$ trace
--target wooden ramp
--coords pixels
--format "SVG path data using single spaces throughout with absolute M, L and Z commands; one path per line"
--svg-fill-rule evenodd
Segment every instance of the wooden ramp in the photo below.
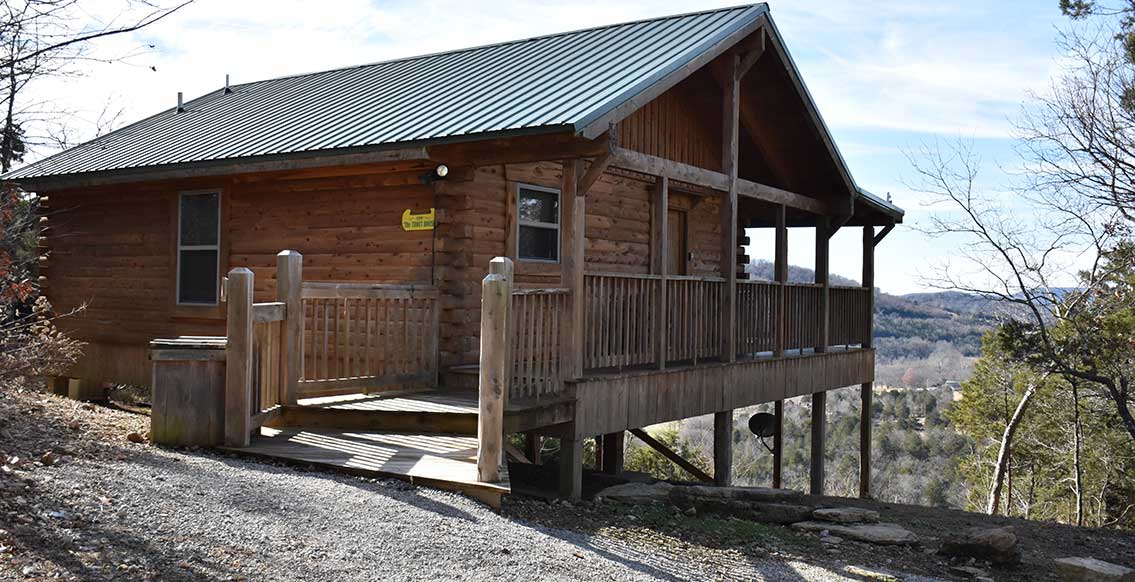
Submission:
M 510 489 L 506 472 L 499 483 L 482 483 L 477 481 L 476 467 L 477 437 L 457 435 L 362 431 L 349 431 L 338 429 L 289 427 L 275 428 L 263 427 L 248 447 L 227 449 L 234 452 L 324 468 L 366 477 L 403 479 L 416 484 L 461 492 L 499 509 L 501 497 L 509 493 Z

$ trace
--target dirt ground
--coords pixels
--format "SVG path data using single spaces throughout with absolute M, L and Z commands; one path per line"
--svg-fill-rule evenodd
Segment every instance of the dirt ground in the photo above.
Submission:
M 635 507 L 612 504 L 548 502 L 516 495 L 508 497 L 500 515 L 508 521 L 580 547 L 600 562 L 634 566 L 634 570 L 659 580 L 779 580 L 881 580 L 974 579 L 951 567 L 972 565 L 992 580 L 1023 581 L 1055 580 L 1052 559 L 1070 556 L 1090 556 L 1135 568 L 1135 533 L 993 517 L 953 510 L 889 504 L 855 499 L 805 498 L 815 504 L 860 506 L 878 511 L 883 521 L 899 523 L 917 534 L 923 543 L 913 548 L 881 547 L 850 541 L 834 546 L 821 542 L 819 536 L 717 515 L 686 515 L 668 506 Z M 112 570 L 105 579 L 147 579 L 130 546 L 95 553 L 68 538 L 94 520 L 76 499 L 90 497 L 86 502 L 111 506 L 117 501 L 84 490 L 85 485 L 68 483 L 64 495 L 46 495 L 52 489 L 52 469 L 78 461 L 100 463 L 109 468 L 151 463 L 154 448 L 138 439 L 149 428 L 144 406 L 132 404 L 121 407 L 79 403 L 26 389 L 1 388 L 0 393 L 0 580 L 80 579 L 66 572 Z M 985 564 L 952 561 L 936 555 L 942 539 L 967 527 L 1012 526 L 1019 537 L 1024 562 L 1014 569 L 997 569 Z M 216 457 L 201 451 L 182 451 L 177 454 L 212 464 Z M 375 482 L 363 488 L 380 494 L 406 485 Z M 43 560 L 47 543 L 68 545 L 51 560 Z M 229 577 L 195 576 L 189 572 L 179 579 L 243 579 L 239 574 Z M 162 579 L 160 565 L 147 564 L 150 579 Z M 168 568 L 185 568 L 172 557 Z M 330 476 L 315 474 L 311 478 L 332 480 Z M 867 572 L 885 572 L 881 578 Z M 155 487 L 163 480 L 155 475 Z

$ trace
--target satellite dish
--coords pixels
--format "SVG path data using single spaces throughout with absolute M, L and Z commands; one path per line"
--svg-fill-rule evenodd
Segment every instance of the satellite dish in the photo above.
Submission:
M 761 412 L 751 416 L 748 425 L 751 432 L 758 437 L 762 438 L 766 438 L 774 436 L 776 432 L 775 421 L 777 420 L 773 414 Z

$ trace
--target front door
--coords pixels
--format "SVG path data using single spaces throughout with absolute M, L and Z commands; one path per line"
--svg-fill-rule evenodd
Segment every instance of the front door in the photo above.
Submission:
M 669 209 L 668 214 L 668 247 L 666 251 L 667 270 L 668 274 L 677 275 L 687 275 L 687 257 L 688 253 L 687 240 L 687 213 L 681 210 Z

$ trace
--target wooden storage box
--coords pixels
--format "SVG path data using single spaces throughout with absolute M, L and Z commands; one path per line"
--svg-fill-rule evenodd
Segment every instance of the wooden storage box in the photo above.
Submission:
M 151 439 L 155 444 L 212 446 L 223 445 L 226 371 L 225 362 L 226 337 L 180 337 L 173 339 L 158 339 L 150 342 L 150 359 L 152 363 L 152 392 Z

